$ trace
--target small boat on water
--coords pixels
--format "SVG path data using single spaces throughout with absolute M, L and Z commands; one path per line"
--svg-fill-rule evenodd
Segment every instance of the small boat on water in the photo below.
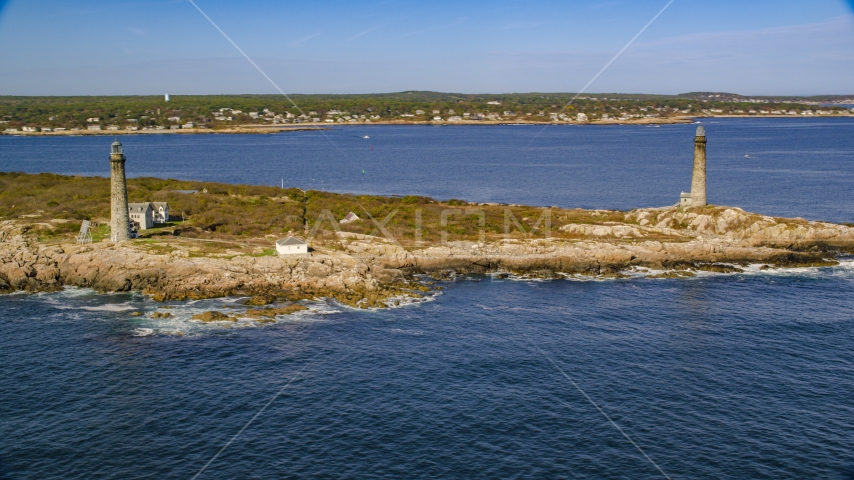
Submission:
M 367 139 L 371 138 L 367 135 L 366 135 L 361 138 L 365 139 Z
M 749 158 L 747 159 L 751 158 L 749 154 L 748 154 L 743 157 L 745 158 Z

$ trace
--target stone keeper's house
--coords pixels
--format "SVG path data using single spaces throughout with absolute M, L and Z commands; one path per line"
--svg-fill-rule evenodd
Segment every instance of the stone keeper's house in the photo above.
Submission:
M 156 224 L 161 224 L 166 223 L 169 219 L 169 210 L 168 203 L 164 202 L 146 202 L 142 203 L 129 203 L 128 206 L 130 221 L 135 230 L 145 230 L 152 227 Z

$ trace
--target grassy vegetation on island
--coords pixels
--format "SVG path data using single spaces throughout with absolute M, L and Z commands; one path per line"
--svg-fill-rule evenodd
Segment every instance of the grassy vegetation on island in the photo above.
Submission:
M 725 93 L 693 93 L 678 95 L 588 94 L 580 96 L 564 109 L 576 94 L 567 93 L 462 94 L 412 91 L 398 93 L 346 95 L 292 95 L 297 108 L 281 95 L 176 95 L 167 102 L 163 96 L 118 96 L 30 97 L 0 96 L 0 133 L 19 133 L 89 131 L 169 131 L 183 128 L 221 130 L 248 125 L 338 124 L 346 123 L 501 122 L 565 123 L 576 122 L 602 122 L 651 120 L 665 121 L 687 116 L 742 115 L 751 116 L 784 115 L 849 115 L 849 109 L 829 105 L 854 102 L 851 96 L 785 97 L 750 97 Z
M 142 291 L 157 300 L 203 298 L 234 295 L 297 299 L 329 297 L 355 307 L 383 307 L 431 287 L 421 284 L 420 274 L 446 280 L 462 274 L 524 275 L 534 278 L 563 278 L 574 275 L 620 278 L 640 274 L 651 278 L 690 277 L 701 271 L 740 273 L 750 264 L 761 264 L 763 268 L 837 265 L 834 254 L 854 252 L 854 229 L 839 225 L 795 219 L 773 218 L 723 206 L 640 208 L 628 212 L 474 203 L 457 200 L 441 201 L 419 196 L 391 197 L 148 178 L 132 178 L 127 181 L 130 201 L 167 200 L 174 216 L 167 224 L 139 232 L 141 237 L 117 244 L 109 241 L 109 178 L 38 174 L 0 173 L 0 293 L 18 291 L 54 291 L 69 284 L 104 291 Z M 273 241 L 290 233 L 309 240 L 311 255 L 277 256 Z M 76 234 L 84 218 L 96 222 L 92 243 L 75 245 Z M 258 318 L 271 318 L 288 312 L 271 308 L 257 311 Z M 362 217 L 346 224 L 340 221 L 351 211 Z M 219 314 L 199 321 L 229 320 Z
M 299 189 L 148 178 L 131 178 L 126 181 L 130 202 L 168 201 L 172 218 L 169 224 L 141 232 L 141 243 L 147 238 L 167 236 L 269 245 L 272 238 L 280 238 L 290 233 L 304 237 L 311 233 L 316 242 L 334 244 L 338 239 L 337 231 L 391 238 L 405 247 L 422 246 L 457 240 L 490 241 L 502 238 L 574 238 L 579 236 L 557 230 L 554 225 L 567 223 L 588 224 L 625 220 L 621 212 L 527 206 L 471 203 L 461 200 L 438 201 L 427 197 L 358 195 Z M 0 220 L 28 220 L 44 241 L 73 241 L 83 219 L 94 221 L 98 238 L 106 238 L 110 212 L 109 178 L 0 172 Z M 362 219 L 351 223 L 338 223 L 351 211 Z M 179 193 L 180 190 L 198 190 L 193 194 Z

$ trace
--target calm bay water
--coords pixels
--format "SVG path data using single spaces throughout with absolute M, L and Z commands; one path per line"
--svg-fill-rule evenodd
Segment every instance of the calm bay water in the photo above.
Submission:
M 431 126 L 352 126 L 321 132 L 290 132 L 273 135 L 167 135 L 123 136 L 128 175 L 258 184 L 293 186 L 343 192 L 382 194 L 421 194 L 441 199 L 456 198 L 482 202 L 498 202 L 569 207 L 625 209 L 676 204 L 681 191 L 690 189 L 695 124 L 657 127 L 631 126 L 584 127 L 572 126 L 435 127 Z M 720 119 L 705 123 L 708 137 L 708 195 L 710 203 L 737 206 L 759 213 L 854 223 L 854 199 L 851 194 L 854 177 L 854 119 Z M 0 170 L 109 176 L 108 159 L 110 137 L 0 137 Z
M 671 478 L 854 478 L 854 260 L 845 258 L 839 267 L 725 275 L 706 274 L 690 279 L 531 282 L 476 279 L 454 283 L 429 301 L 385 311 L 354 311 L 326 301 L 309 302 L 310 310 L 265 327 L 202 325 L 189 320 L 193 313 L 236 304 L 237 299 L 171 303 L 172 320 L 130 316 L 131 311 L 152 312 L 160 305 L 137 294 L 103 295 L 75 288 L 61 293 L 0 296 L 0 478 L 191 478 L 273 398 L 272 402 L 197 478 L 662 478 L 662 473 L 599 412 L 593 401 Z M 335 155 L 328 140 L 315 131 L 268 136 L 125 137 L 129 174 L 273 184 L 288 170 L 286 184 L 335 190 L 618 209 L 672 203 L 689 182 L 692 126 L 667 127 L 549 128 L 528 147 L 524 146 L 537 131 L 528 127 L 431 128 L 359 127 L 327 132 L 346 155 Z M 766 213 L 852 222 L 851 176 L 853 172 L 851 121 L 768 120 L 709 123 L 711 200 Z M 0 138 L 0 170 L 104 174 L 106 138 Z

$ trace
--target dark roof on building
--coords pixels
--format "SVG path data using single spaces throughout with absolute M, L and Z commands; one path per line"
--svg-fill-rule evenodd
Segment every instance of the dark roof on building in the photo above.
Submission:
M 128 203 L 128 207 L 129 211 L 134 212 L 134 211 L 139 212 L 143 212 L 150 208 L 152 208 L 150 202 L 145 202 L 143 203 Z

